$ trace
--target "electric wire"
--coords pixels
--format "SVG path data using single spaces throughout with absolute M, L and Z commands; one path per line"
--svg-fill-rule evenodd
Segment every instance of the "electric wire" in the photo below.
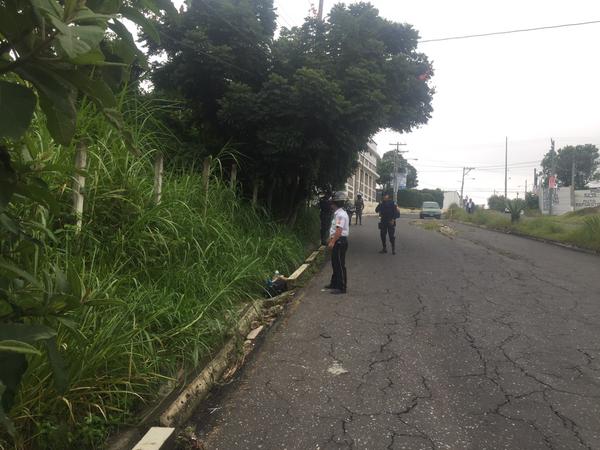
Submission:
M 596 20 L 590 21 L 555 25 L 518 29 L 508 30 L 484 33 L 465 35 L 419 40 L 419 43 L 426 43 L 447 41 L 468 39 L 493 36 L 538 31 L 562 28 L 575 27 L 595 24 L 599 24 L 600 20 Z

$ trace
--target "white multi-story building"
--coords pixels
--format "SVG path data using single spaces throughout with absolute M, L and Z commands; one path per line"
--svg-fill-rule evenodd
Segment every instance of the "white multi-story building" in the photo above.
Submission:
M 366 150 L 359 153 L 358 166 L 356 172 L 347 180 L 346 189 L 349 199 L 355 200 L 357 195 L 361 193 L 365 203 L 372 202 L 376 202 L 376 181 L 379 177 L 377 171 L 377 164 L 379 157 L 376 144 L 373 140 L 369 140 Z

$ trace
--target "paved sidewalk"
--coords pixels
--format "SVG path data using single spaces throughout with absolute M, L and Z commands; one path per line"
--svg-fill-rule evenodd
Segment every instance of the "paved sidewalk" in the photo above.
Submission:
M 199 410 L 193 421 L 207 449 L 529 449 L 600 449 L 600 258 L 515 237 L 462 226 L 455 240 L 411 225 L 405 218 L 398 226 L 399 255 L 381 255 L 375 218 L 367 218 L 362 227 L 352 226 L 348 256 L 349 294 L 337 297 L 320 291 L 330 277 L 329 265 L 315 277 L 283 319 L 267 336 L 238 381 L 207 406 L 216 408 L 212 414 Z

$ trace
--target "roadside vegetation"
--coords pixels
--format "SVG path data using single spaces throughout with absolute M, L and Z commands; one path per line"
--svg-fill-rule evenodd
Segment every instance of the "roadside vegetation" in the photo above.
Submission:
M 446 218 L 485 226 L 490 228 L 508 232 L 514 232 L 539 238 L 551 240 L 600 252 L 600 208 L 589 208 L 566 214 L 562 216 L 542 216 L 535 212 L 528 212 L 517 221 L 511 221 L 511 214 L 492 210 L 477 210 L 472 214 L 467 214 L 463 209 L 453 205 L 446 214 Z
M 26 138 L 26 151 L 12 154 L 16 162 L 36 167 L 56 198 L 55 211 L 22 203 L 21 219 L 28 224 L 27 234 L 38 241 L 34 265 L 30 265 L 25 239 L 2 233 L 2 251 L 17 266 L 29 268 L 32 279 L 59 271 L 69 274 L 77 292 L 76 306 L 71 311 L 61 310 L 56 327 L 56 343 L 61 352 L 68 386 L 57 388 L 50 360 L 32 354 L 10 412 L 18 448 L 101 448 L 112 426 L 127 423 L 146 405 L 152 404 L 166 387 L 176 385 L 220 345 L 246 300 L 261 296 L 265 279 L 276 270 L 288 274 L 303 258 L 306 249 L 295 231 L 276 224 L 263 209 L 254 207 L 221 182 L 217 159 L 207 192 L 204 188 L 200 172 L 174 165 L 166 171 L 162 202 L 153 204 L 153 157 L 158 148 L 166 148 L 175 137 L 152 118 L 160 104 L 131 99 L 123 102 L 123 113 L 142 156 L 133 157 L 111 125 L 84 107 L 78 120 L 89 138 L 86 207 L 81 233 L 76 231 L 70 212 L 70 180 L 74 148 L 52 144 L 44 128 L 35 123 Z M 16 318 L 39 323 L 38 313 L 52 315 L 41 305 L 24 305 L 25 292 L 19 297 L 11 296 L 9 303 L 2 303 L 2 319 Z M 318 236 L 314 215 L 303 213 L 300 220 L 304 235 Z M 40 287 L 52 301 L 51 286 Z

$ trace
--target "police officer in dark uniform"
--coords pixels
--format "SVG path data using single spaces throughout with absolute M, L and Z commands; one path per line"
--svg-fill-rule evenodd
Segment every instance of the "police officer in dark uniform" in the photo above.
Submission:
M 385 194 L 382 201 L 376 208 L 376 212 L 379 213 L 380 219 L 379 227 L 382 246 L 380 253 L 387 253 L 386 240 L 386 235 L 388 236 L 392 249 L 392 254 L 395 255 L 395 233 L 396 219 L 400 216 L 398 208 L 391 198 L 389 194 Z
M 322 245 L 327 245 L 329 238 L 329 232 L 332 218 L 331 201 L 330 199 L 331 197 L 329 193 L 325 192 L 321 197 L 319 201 L 320 219 L 320 237 Z

